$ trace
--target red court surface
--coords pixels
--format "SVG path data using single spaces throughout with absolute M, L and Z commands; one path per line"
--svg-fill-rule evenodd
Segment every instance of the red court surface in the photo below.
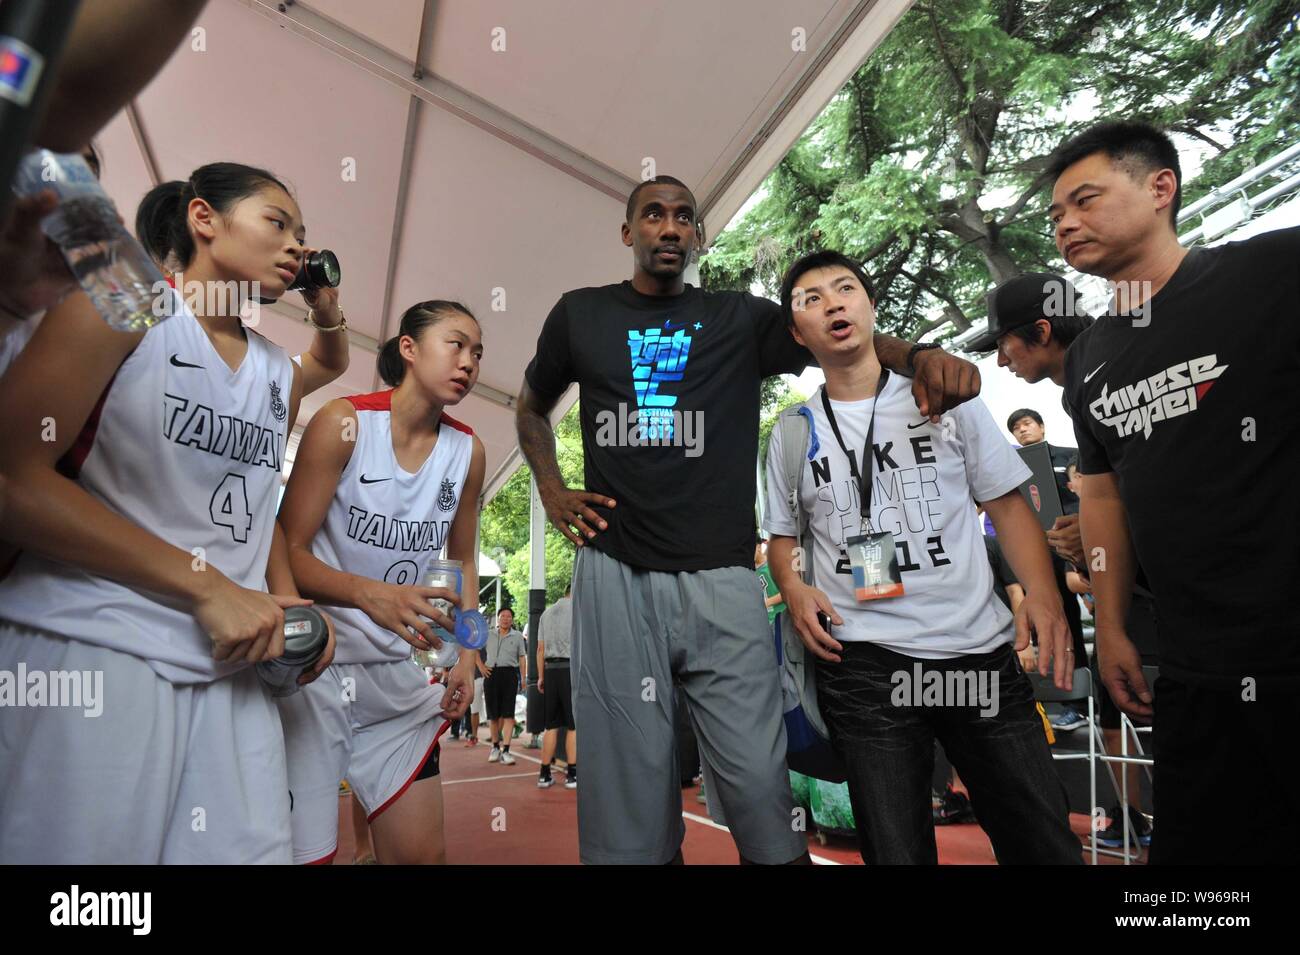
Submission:
M 564 789 L 562 768 L 555 772 L 556 785 L 546 790 L 536 788 L 540 751 L 527 749 L 522 736 L 513 743 L 510 751 L 517 761 L 513 767 L 488 762 L 489 747 L 485 742 L 468 749 L 462 741 L 443 736 L 440 766 L 444 788 L 446 851 L 448 864 L 523 865 L 527 864 L 578 865 L 576 791 Z M 737 854 L 728 832 L 710 820 L 705 806 L 696 801 L 698 786 L 682 789 L 682 803 L 687 832 L 682 853 L 686 864 L 737 864 Z M 992 848 L 981 827 L 973 823 L 936 828 L 940 863 L 951 865 L 995 865 Z M 810 832 L 809 849 L 815 863 L 862 865 L 854 840 L 832 837 L 824 845 Z M 350 796 L 340 797 L 339 849 L 333 864 L 351 864 L 355 856 Z M 1082 840 L 1088 831 L 1089 817 L 1072 813 L 1071 825 Z M 1119 859 L 1100 857 L 1103 864 L 1121 864 Z

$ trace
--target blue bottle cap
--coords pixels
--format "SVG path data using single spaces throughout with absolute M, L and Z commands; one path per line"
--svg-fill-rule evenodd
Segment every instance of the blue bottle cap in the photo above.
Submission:
M 455 627 L 455 634 L 457 642 L 466 649 L 478 649 L 484 646 L 488 640 L 489 632 L 487 621 L 478 610 L 458 611 Z

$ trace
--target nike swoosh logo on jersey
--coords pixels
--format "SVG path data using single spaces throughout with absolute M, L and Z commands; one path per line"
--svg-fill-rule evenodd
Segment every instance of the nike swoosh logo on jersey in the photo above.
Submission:
M 176 367 L 181 367 L 202 369 L 205 366 L 186 362 L 180 360 L 177 354 L 173 354 L 170 358 L 170 364 Z
M 907 427 L 909 430 L 918 428 L 926 425 L 930 423 L 928 419 L 927 419 L 915 424 L 909 424 Z
M 360 479 L 361 483 L 365 484 L 369 484 L 382 482 L 392 479 L 390 477 L 375 479 L 369 479 L 363 474 Z
M 1089 382 L 1108 362 L 1104 362 L 1100 365 L 1090 373 L 1084 376 L 1083 381 L 1085 383 Z
M 675 330 L 685 328 L 688 323 L 684 321 L 679 324 L 674 326 L 669 320 L 666 320 L 664 324 L 665 330 Z

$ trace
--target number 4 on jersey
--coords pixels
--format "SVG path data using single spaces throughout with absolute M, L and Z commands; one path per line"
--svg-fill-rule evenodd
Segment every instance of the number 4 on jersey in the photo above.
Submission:
M 214 524 L 229 528 L 235 541 L 241 543 L 247 542 L 253 520 L 250 511 L 247 495 L 245 479 L 241 474 L 227 474 L 214 492 L 210 504 L 210 517 Z

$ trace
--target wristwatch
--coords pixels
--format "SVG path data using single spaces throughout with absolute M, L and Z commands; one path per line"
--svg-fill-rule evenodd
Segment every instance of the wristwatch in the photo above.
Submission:
M 913 345 L 909 351 L 907 359 L 907 366 L 910 377 L 915 375 L 915 368 L 914 363 L 916 355 L 921 351 L 933 349 L 937 349 L 942 347 L 940 343 L 932 342 L 928 343 L 917 343 Z

